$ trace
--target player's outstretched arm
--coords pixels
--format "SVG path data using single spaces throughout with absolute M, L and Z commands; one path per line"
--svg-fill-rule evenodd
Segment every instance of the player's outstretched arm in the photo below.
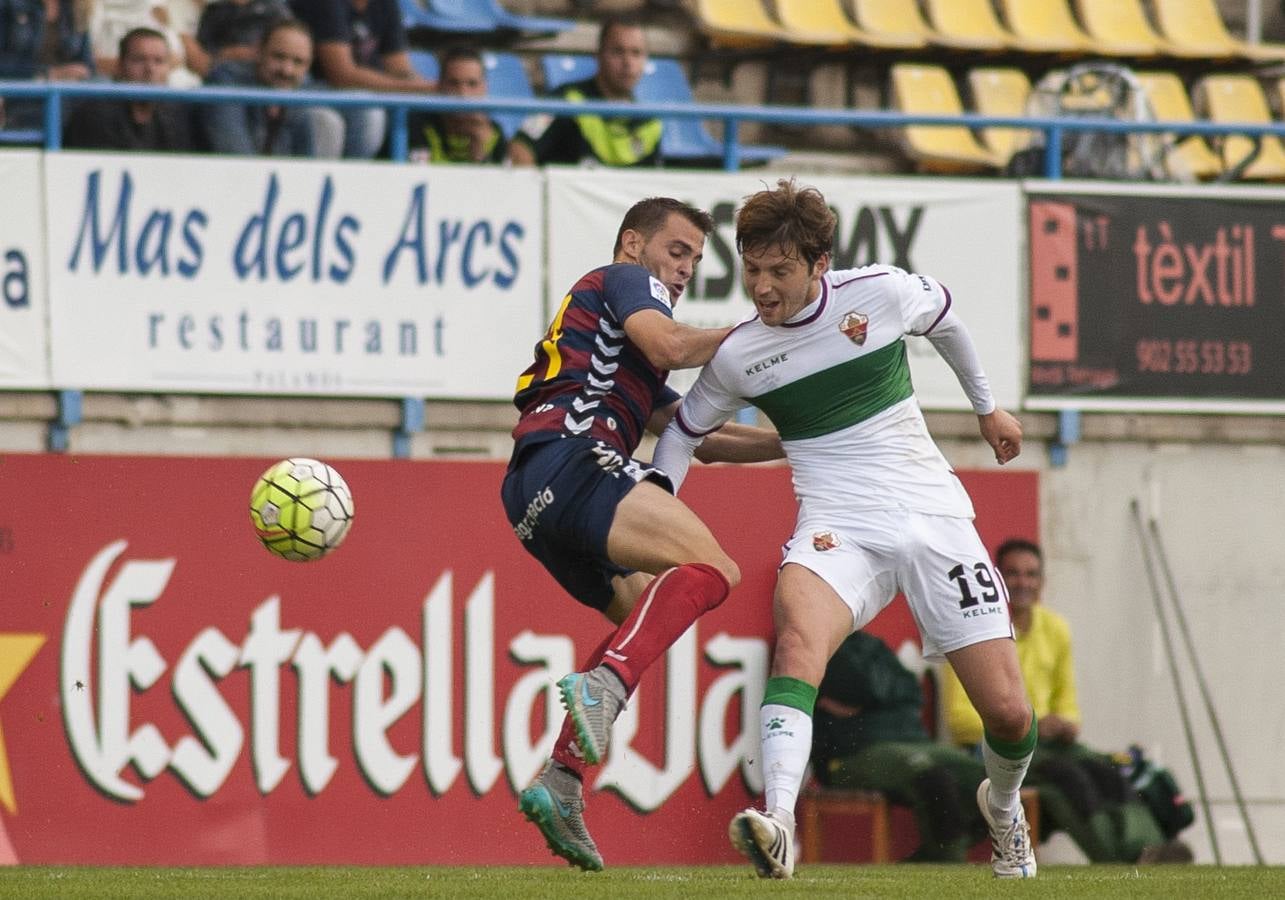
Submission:
M 658 310 L 646 309 L 629 316 L 624 323 L 626 334 L 653 366 L 665 370 L 671 370 L 702 366 L 710 360 L 731 328 L 703 329 L 676 322 Z
M 785 454 L 779 436 L 775 430 L 726 421 L 717 431 L 705 436 L 695 449 L 694 457 L 703 463 L 751 463 L 771 461 L 784 458 Z M 679 408 L 680 401 L 675 401 L 654 411 L 646 424 L 647 431 L 658 436 L 662 435 Z
M 778 433 L 770 429 L 728 422 L 717 431 L 707 436 L 695 452 L 696 459 L 704 463 L 722 462 L 727 463 L 752 463 L 784 459 L 785 453 Z
M 1001 466 L 1020 454 L 1022 439 L 1022 428 L 1018 419 L 1007 411 L 997 408 L 991 412 L 978 417 L 982 436 L 994 451 L 996 460 Z

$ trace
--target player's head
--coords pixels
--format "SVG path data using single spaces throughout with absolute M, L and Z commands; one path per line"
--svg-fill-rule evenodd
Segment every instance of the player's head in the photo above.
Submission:
M 995 564 L 1003 578 L 1008 591 L 1010 604 L 1018 610 L 1024 610 L 1039 602 L 1044 582 L 1041 548 L 1036 544 L 1026 539 L 1010 538 L 999 547 L 995 555 Z
M 705 239 L 714 226 L 713 218 L 706 212 L 676 199 L 664 197 L 653 197 L 637 202 L 626 214 L 622 221 L 613 251 L 613 261 L 640 264 L 669 289 L 671 302 L 676 303 L 693 275 L 695 266 L 702 257 Z
M 623 15 L 607 18 L 601 26 L 597 52 L 597 84 L 608 99 L 632 99 L 634 89 L 642 78 L 648 55 L 645 34 L 640 20 L 630 16 Z
M 292 90 L 301 87 L 306 77 L 313 58 L 313 41 L 307 25 L 295 19 L 281 19 L 269 26 L 263 36 L 258 54 L 257 71 L 260 82 L 270 87 L 286 90 Z
M 736 216 L 736 245 L 742 259 L 742 274 L 745 291 L 754 304 L 764 325 L 779 325 L 793 317 L 816 297 L 821 279 L 828 270 L 836 219 L 821 193 L 814 188 L 800 188 L 793 179 L 780 179 L 775 189 L 765 189 L 748 197 Z

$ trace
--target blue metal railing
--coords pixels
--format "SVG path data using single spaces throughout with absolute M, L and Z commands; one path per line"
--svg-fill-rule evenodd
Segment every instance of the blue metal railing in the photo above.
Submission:
M 723 168 L 731 172 L 739 168 L 739 122 L 754 122 L 784 125 L 841 125 L 862 128 L 899 128 L 911 125 L 949 125 L 973 128 L 1009 127 L 1039 130 L 1045 134 L 1045 177 L 1056 179 L 1062 175 L 1062 138 L 1066 132 L 1159 133 L 1285 137 L 1285 123 L 1142 122 L 1092 117 L 1064 117 L 907 114 L 895 111 L 692 103 L 624 103 L 600 101 L 571 102 L 542 98 L 489 98 L 471 99 L 433 95 L 378 93 L 359 91 L 284 91 L 243 88 L 209 87 L 178 89 L 131 84 L 0 82 L 0 97 L 44 100 L 44 145 L 49 150 L 61 149 L 62 104 L 51 100 L 88 97 L 196 103 L 240 103 L 260 105 L 347 108 L 380 106 L 390 111 L 390 154 L 396 162 L 407 159 L 407 115 L 410 110 L 447 111 L 474 110 L 507 113 L 570 115 L 587 113 L 607 116 L 712 119 L 723 123 Z

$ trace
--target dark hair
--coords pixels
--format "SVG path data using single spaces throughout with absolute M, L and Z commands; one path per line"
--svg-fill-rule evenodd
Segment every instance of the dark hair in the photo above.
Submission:
M 285 16 L 274 20 L 265 28 L 259 43 L 260 48 L 264 47 L 277 32 L 285 30 L 295 31 L 307 37 L 311 45 L 313 41 L 311 30 L 307 24 L 296 18 Z
M 643 20 L 639 15 L 626 13 L 608 16 L 602 20 L 598 37 L 597 54 L 601 54 L 611 31 L 618 28 L 622 29 L 643 28 Z
M 620 251 L 625 230 L 634 230 L 648 239 L 663 227 L 671 214 L 679 214 L 707 235 L 713 230 L 714 220 L 710 214 L 687 203 L 669 197 L 652 197 L 637 202 L 628 210 L 620 225 L 613 250 L 613 256 Z
M 478 63 L 485 70 L 482 54 L 474 47 L 462 44 L 451 46 L 440 54 L 440 67 L 443 73 L 450 63 L 460 60 L 465 60 Z
M 168 51 L 170 53 L 168 39 L 161 31 L 146 26 L 133 28 L 120 38 L 118 46 L 118 58 L 123 59 L 128 53 L 134 41 L 144 38 L 155 38 L 165 42 Z
M 1023 538 L 1009 538 L 1000 545 L 995 554 L 995 563 L 997 567 L 1002 566 L 1003 560 L 1008 554 L 1019 552 L 1025 552 L 1033 554 L 1042 565 L 1043 561 L 1042 552 L 1038 544 Z
M 775 189 L 766 189 L 749 196 L 736 215 L 736 246 L 739 253 L 776 247 L 787 253 L 797 253 L 810 268 L 823 255 L 831 250 L 837 219 L 818 189 L 810 187 L 800 188 L 792 178 L 779 180 Z

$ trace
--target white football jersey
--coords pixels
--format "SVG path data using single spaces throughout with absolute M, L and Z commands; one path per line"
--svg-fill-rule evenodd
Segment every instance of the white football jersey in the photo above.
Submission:
M 931 437 L 914 394 L 904 338 L 908 334 L 927 334 L 951 306 L 950 294 L 938 281 L 890 266 L 876 265 L 828 273 L 822 280 L 820 297 L 789 321 L 773 328 L 754 318 L 731 331 L 681 404 L 677 425 L 690 435 L 703 435 L 716 429 L 748 403 L 762 410 L 781 434 L 801 508 L 800 520 L 829 519 L 873 509 L 904 509 L 939 515 L 972 518 L 974 509 L 966 492 Z

